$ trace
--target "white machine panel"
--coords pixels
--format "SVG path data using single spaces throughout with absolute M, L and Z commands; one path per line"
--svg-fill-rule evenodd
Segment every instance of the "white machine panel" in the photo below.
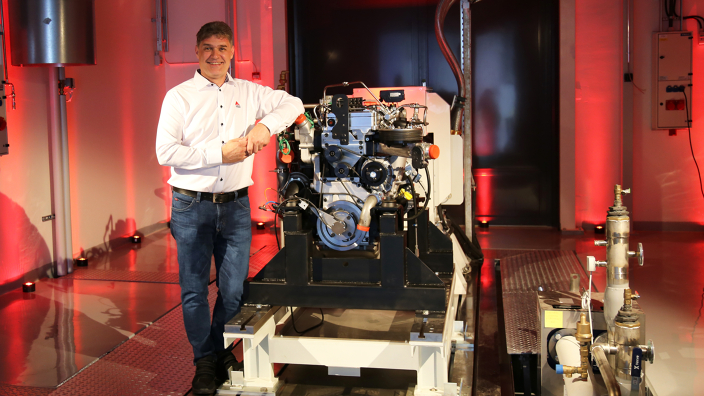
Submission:
M 653 48 L 654 60 L 654 72 L 652 108 L 652 129 L 668 129 L 687 128 L 691 119 L 692 103 L 692 49 L 693 37 L 692 32 L 681 32 L 659 32 L 654 34 Z

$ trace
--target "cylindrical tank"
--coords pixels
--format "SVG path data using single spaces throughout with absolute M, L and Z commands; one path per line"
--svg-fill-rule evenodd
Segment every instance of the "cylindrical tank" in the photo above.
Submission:
M 77 65 L 96 65 L 95 49 L 94 0 L 9 0 L 9 22 L 12 58 L 11 63 L 16 66 L 29 65 L 50 65 L 54 66 Z

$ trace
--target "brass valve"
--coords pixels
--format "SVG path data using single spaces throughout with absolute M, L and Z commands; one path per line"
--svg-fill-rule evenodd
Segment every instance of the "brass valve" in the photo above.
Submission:
M 585 313 L 581 313 L 579 322 L 577 322 L 577 330 L 575 336 L 576 340 L 580 343 L 580 367 L 568 366 L 560 366 L 561 370 L 557 372 L 560 373 L 560 372 L 570 378 L 575 374 L 579 374 L 584 381 L 588 378 L 589 357 L 589 353 L 592 335 L 591 334 L 591 325 L 587 321 Z

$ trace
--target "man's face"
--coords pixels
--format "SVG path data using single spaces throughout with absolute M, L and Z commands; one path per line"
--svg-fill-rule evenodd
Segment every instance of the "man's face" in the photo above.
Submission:
M 202 76 L 213 82 L 220 84 L 223 82 L 230 65 L 231 60 L 234 55 L 234 47 L 227 38 L 220 38 L 216 36 L 212 36 L 203 40 L 196 48 L 196 54 L 198 57 Z

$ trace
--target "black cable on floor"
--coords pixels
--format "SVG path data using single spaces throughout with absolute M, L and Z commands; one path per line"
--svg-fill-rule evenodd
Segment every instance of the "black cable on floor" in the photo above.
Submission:
M 306 333 L 323 325 L 325 319 L 324 318 L 324 314 L 322 309 L 320 309 L 321 317 L 321 322 L 309 328 L 302 331 L 298 331 L 295 324 L 295 318 L 293 310 L 293 307 L 289 307 L 291 311 L 291 315 L 293 328 L 296 333 L 300 335 L 302 335 Z
M 687 120 L 688 131 L 690 150 L 699 176 L 700 190 L 704 199 L 704 187 L 702 184 L 702 179 L 701 172 L 699 167 L 694 153 L 693 148 L 691 137 L 691 120 L 689 119 L 688 100 L 687 96 L 684 90 L 682 92 L 685 98 L 686 122 Z

